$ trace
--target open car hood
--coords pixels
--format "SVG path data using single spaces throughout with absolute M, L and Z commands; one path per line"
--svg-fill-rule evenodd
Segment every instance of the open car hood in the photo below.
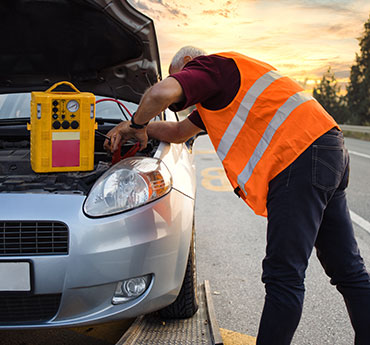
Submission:
M 7 93 L 31 91 L 44 91 L 56 82 L 64 80 L 72 82 L 80 91 L 89 91 L 98 95 L 116 97 L 137 103 L 146 89 L 161 78 L 160 61 L 154 25 L 152 20 L 136 10 L 126 0 L 13 0 L 0 2 L 0 93 Z

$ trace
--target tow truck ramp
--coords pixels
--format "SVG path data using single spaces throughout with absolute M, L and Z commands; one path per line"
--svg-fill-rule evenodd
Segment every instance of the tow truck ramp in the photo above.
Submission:
M 138 317 L 123 336 L 115 345 L 150 345 L 148 344 L 163 345 L 223 345 L 223 343 L 216 318 L 210 291 L 209 281 L 205 280 L 198 288 L 198 298 L 199 308 L 196 314 L 192 318 L 176 320 L 164 320 L 158 315 L 154 313 Z

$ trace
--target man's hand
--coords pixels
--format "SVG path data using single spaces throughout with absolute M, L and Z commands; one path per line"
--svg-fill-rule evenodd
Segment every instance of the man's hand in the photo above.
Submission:
M 183 91 L 181 86 L 175 78 L 169 77 L 154 85 L 146 91 L 141 100 L 138 108 L 135 114 L 135 122 L 140 125 L 148 122 L 155 116 L 167 108 L 171 104 L 179 102 L 183 99 Z M 110 144 L 108 139 L 104 143 L 104 148 L 109 151 L 114 152 L 117 150 L 120 144 L 125 142 L 129 139 L 135 139 L 140 142 L 140 150 L 142 150 L 146 147 L 148 138 L 146 128 L 141 129 L 137 129 L 130 127 L 130 122 L 122 122 L 106 134 L 112 139 Z
M 111 140 L 106 139 L 104 143 L 104 148 L 112 153 L 116 151 L 120 145 L 124 143 L 130 139 L 134 139 L 140 143 L 140 150 L 146 149 L 148 138 L 146 128 L 140 129 L 135 129 L 130 126 L 130 121 L 123 121 L 107 133 L 107 136 L 111 138 Z

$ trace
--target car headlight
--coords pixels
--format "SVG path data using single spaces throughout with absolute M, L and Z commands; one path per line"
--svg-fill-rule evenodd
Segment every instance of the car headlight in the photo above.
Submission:
M 123 160 L 116 164 L 98 179 L 92 188 L 84 204 L 84 212 L 89 216 L 95 217 L 111 215 L 132 209 L 145 204 L 161 197 L 169 192 L 172 186 L 172 178 L 168 169 L 162 161 L 156 158 L 140 157 L 131 157 Z

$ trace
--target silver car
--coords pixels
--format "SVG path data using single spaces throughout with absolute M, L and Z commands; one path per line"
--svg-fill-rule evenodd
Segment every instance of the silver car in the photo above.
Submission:
M 59 327 L 98 323 L 133 317 L 155 311 L 167 318 L 183 318 L 192 316 L 197 310 L 193 225 L 195 189 L 194 167 L 190 144 L 169 144 L 150 139 L 146 150 L 134 153 L 135 143 L 124 143 L 118 163 L 112 164 L 112 158 L 103 150 L 104 134 L 135 111 L 141 96 L 147 88 L 161 78 L 159 55 L 153 22 L 122 0 L 45 0 L 13 0 L 0 3 L 2 46 L 0 54 L 0 329 Z M 97 125 L 94 150 L 94 170 L 88 171 L 34 172 L 31 166 L 30 131 L 26 129 L 30 119 L 31 91 L 44 91 L 58 81 L 69 81 L 79 90 L 93 93 L 96 97 L 95 118 Z M 177 120 L 177 114 L 167 111 L 153 120 Z

